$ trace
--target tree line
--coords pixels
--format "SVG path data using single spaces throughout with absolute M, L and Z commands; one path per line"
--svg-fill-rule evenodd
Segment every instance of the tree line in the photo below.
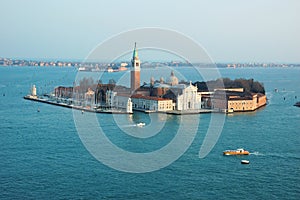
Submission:
M 198 81 L 192 84 L 195 86 L 197 86 L 199 92 L 200 91 L 207 91 L 216 89 L 221 88 L 244 88 L 244 92 L 247 93 L 260 93 L 265 94 L 265 89 L 263 83 L 257 82 L 259 81 L 254 81 L 254 79 L 245 79 L 241 78 L 233 80 L 232 80 L 229 78 L 218 78 L 220 79 L 204 82 L 203 80 L 202 82 Z

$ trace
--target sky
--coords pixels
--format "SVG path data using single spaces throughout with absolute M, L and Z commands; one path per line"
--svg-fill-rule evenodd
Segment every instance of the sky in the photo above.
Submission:
M 146 1 L 136 0 L 52 0 L 0 0 L 0 11 L 0 57 L 32 59 L 84 59 L 97 45 L 121 32 L 144 27 L 155 27 L 175 30 L 191 38 L 204 47 L 211 58 L 216 62 L 271 62 L 300 63 L 300 0 L 294 0 L 179 0 L 151 0 Z

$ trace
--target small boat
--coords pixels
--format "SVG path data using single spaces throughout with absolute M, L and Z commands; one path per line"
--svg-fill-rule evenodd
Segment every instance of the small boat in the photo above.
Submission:
M 240 148 L 236 150 L 227 150 L 223 152 L 223 155 L 249 155 L 250 154 L 249 151 L 247 151 L 241 148 Z
M 85 71 L 87 69 L 84 67 L 80 67 L 79 66 L 78 71 Z
M 145 123 L 141 123 L 143 122 L 136 124 L 137 126 L 141 127 L 145 126 Z
M 241 160 L 241 164 L 249 164 L 251 162 L 248 160 Z
M 109 72 L 114 72 L 114 70 L 110 67 L 108 67 L 106 71 Z
M 293 105 L 299 107 L 300 107 L 300 102 L 297 102 Z

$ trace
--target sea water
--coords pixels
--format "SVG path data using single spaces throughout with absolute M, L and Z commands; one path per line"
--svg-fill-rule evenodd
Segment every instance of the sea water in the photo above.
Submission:
M 300 101 L 300 68 L 254 68 L 220 69 L 222 77 L 237 78 L 253 78 L 263 83 L 265 87 L 268 100 L 268 105 L 256 111 L 247 113 L 234 113 L 225 116 L 225 123 L 220 136 L 210 153 L 204 158 L 199 158 L 199 150 L 209 126 L 211 114 L 198 115 L 200 121 L 196 137 L 185 153 L 173 163 L 159 170 L 147 173 L 129 173 L 116 170 L 109 167 L 100 162 L 92 156 L 81 141 L 76 129 L 72 109 L 65 108 L 26 100 L 22 98 L 30 92 L 30 87 L 35 84 L 39 94 L 50 92 L 55 87 L 60 85 L 69 86 L 73 84 L 77 71 L 73 68 L 4 67 L 0 67 L 0 159 L 0 199 L 7 199 L 242 199 L 300 199 L 300 136 L 300 108 L 293 106 L 295 102 Z M 97 114 L 97 118 L 110 140 L 116 145 L 128 151 L 140 153 L 154 151 L 168 144 L 176 134 L 176 129 L 181 116 L 163 115 L 161 119 L 166 121 L 166 128 L 162 128 L 160 134 L 147 139 L 133 137 L 123 132 L 112 115 L 102 114 Z M 151 121 L 151 114 L 138 113 L 134 114 L 127 126 L 128 130 L 136 128 L 146 128 Z M 251 152 L 250 156 L 234 157 L 223 156 L 222 151 L 229 149 L 235 149 L 242 147 Z M 113 78 L 117 80 L 127 72 L 116 72 L 103 77 L 103 82 Z M 197 81 L 197 77 L 187 68 L 176 69 L 185 71 L 187 80 Z M 128 127 L 138 122 L 146 122 L 145 127 Z M 249 165 L 240 164 L 241 159 L 246 159 L 250 161 Z

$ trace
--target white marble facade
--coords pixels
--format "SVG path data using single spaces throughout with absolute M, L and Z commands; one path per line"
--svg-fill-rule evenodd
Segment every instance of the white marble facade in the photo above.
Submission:
M 181 84 L 179 84 L 174 86 L 173 85 L 171 89 L 176 96 L 176 102 L 174 110 L 182 111 L 191 110 L 196 110 L 201 109 L 201 94 L 197 91 L 197 87 L 192 85 L 191 82 L 189 85 Z

